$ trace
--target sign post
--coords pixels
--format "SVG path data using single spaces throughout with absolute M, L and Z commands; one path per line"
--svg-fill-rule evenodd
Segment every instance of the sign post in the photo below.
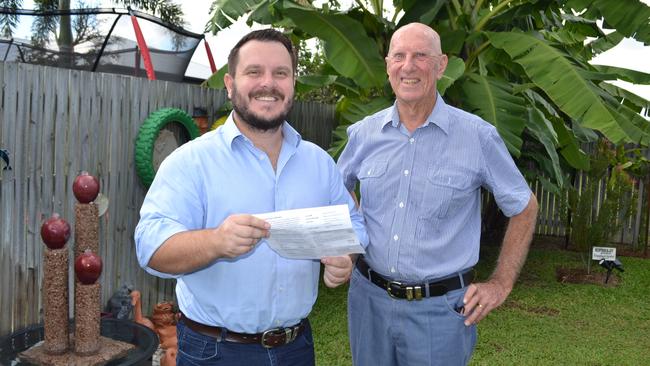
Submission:
M 605 260 L 614 261 L 616 258 L 616 248 L 614 247 L 598 247 L 594 246 L 593 248 L 592 246 L 592 260 Z

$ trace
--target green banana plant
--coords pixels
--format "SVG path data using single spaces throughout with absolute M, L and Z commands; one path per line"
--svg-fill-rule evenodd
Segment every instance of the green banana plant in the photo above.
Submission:
M 326 61 L 330 67 L 325 75 L 299 75 L 297 88 L 314 88 L 320 83 L 335 88 L 341 95 L 336 108 L 339 125 L 335 127 L 330 153 L 336 158 L 346 143 L 345 131 L 348 125 L 392 104 L 394 97 L 387 80 L 384 61 L 391 35 L 399 26 L 416 21 L 431 25 L 441 35 L 443 51 L 449 56 L 449 64 L 437 87 L 448 103 L 477 114 L 495 126 L 524 174 L 541 180 L 548 189 L 559 191 L 567 182 L 568 176 L 576 169 L 589 170 L 589 158 L 581 148 L 582 143 L 605 138 L 616 144 L 635 143 L 646 147 L 650 142 L 650 123 L 639 114 L 649 112 L 650 102 L 608 82 L 619 79 L 639 84 L 650 84 L 650 74 L 616 67 L 596 66 L 588 63 L 594 56 L 615 46 L 626 36 L 650 45 L 650 7 L 637 0 L 619 2 L 604 0 L 507 0 L 495 1 L 473 0 L 392 0 L 393 17 L 384 18 L 385 2 L 376 0 L 356 0 L 350 9 L 341 10 L 338 1 L 330 0 L 319 8 L 312 5 L 312 1 L 266 0 L 217 0 L 211 6 L 211 19 L 205 29 L 216 33 L 242 16 L 248 16 L 248 20 L 282 29 L 296 41 L 317 38 L 322 44 Z M 596 23 L 602 18 L 604 26 L 615 30 L 606 34 Z

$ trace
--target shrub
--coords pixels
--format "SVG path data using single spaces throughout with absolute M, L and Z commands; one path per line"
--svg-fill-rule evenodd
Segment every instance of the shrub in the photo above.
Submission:
M 592 246 L 606 245 L 614 234 L 618 232 L 630 218 L 636 205 L 637 195 L 634 191 L 635 181 L 628 170 L 633 164 L 622 146 L 615 148 L 604 140 L 600 140 L 597 144 L 595 152 L 591 158 L 591 169 L 583 177 L 583 182 L 577 186 L 569 187 L 565 193 L 566 201 L 565 206 L 568 211 L 566 216 L 569 233 L 569 241 L 573 248 L 588 255 Z

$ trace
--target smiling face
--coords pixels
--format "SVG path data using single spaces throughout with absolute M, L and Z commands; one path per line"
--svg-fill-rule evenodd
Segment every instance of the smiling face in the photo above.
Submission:
M 398 103 L 411 104 L 418 103 L 435 104 L 436 84 L 443 74 L 447 64 L 447 57 L 441 51 L 439 36 L 428 26 L 417 23 L 412 23 L 397 30 L 391 39 L 388 56 L 386 57 L 387 71 L 392 88 L 396 95 Z
M 286 118 L 292 106 L 294 93 L 294 78 L 291 55 L 280 42 L 251 40 L 246 43 L 239 49 L 238 62 L 235 68 L 235 75 L 226 74 L 224 81 L 235 112 L 235 121 L 244 123 L 257 130 L 266 131 L 276 129 L 281 125 Z

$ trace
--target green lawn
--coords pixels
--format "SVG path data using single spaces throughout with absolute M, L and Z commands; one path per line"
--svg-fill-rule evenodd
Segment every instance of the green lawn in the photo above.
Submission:
M 620 275 L 621 283 L 616 288 L 585 284 L 563 284 L 555 281 L 555 267 L 560 266 L 580 266 L 581 262 L 578 253 L 555 250 L 532 249 L 519 281 L 506 303 L 483 320 L 479 326 L 479 340 L 470 365 L 650 365 L 650 261 L 638 258 L 620 257 L 626 271 Z M 336 289 L 321 287 L 318 300 L 310 318 L 314 329 L 317 365 L 351 365 L 347 332 L 346 307 L 347 286 Z M 481 253 L 482 258 L 477 269 L 481 279 L 487 277 L 493 268 L 498 248 L 489 247 Z M 596 264 L 592 271 L 605 271 Z

